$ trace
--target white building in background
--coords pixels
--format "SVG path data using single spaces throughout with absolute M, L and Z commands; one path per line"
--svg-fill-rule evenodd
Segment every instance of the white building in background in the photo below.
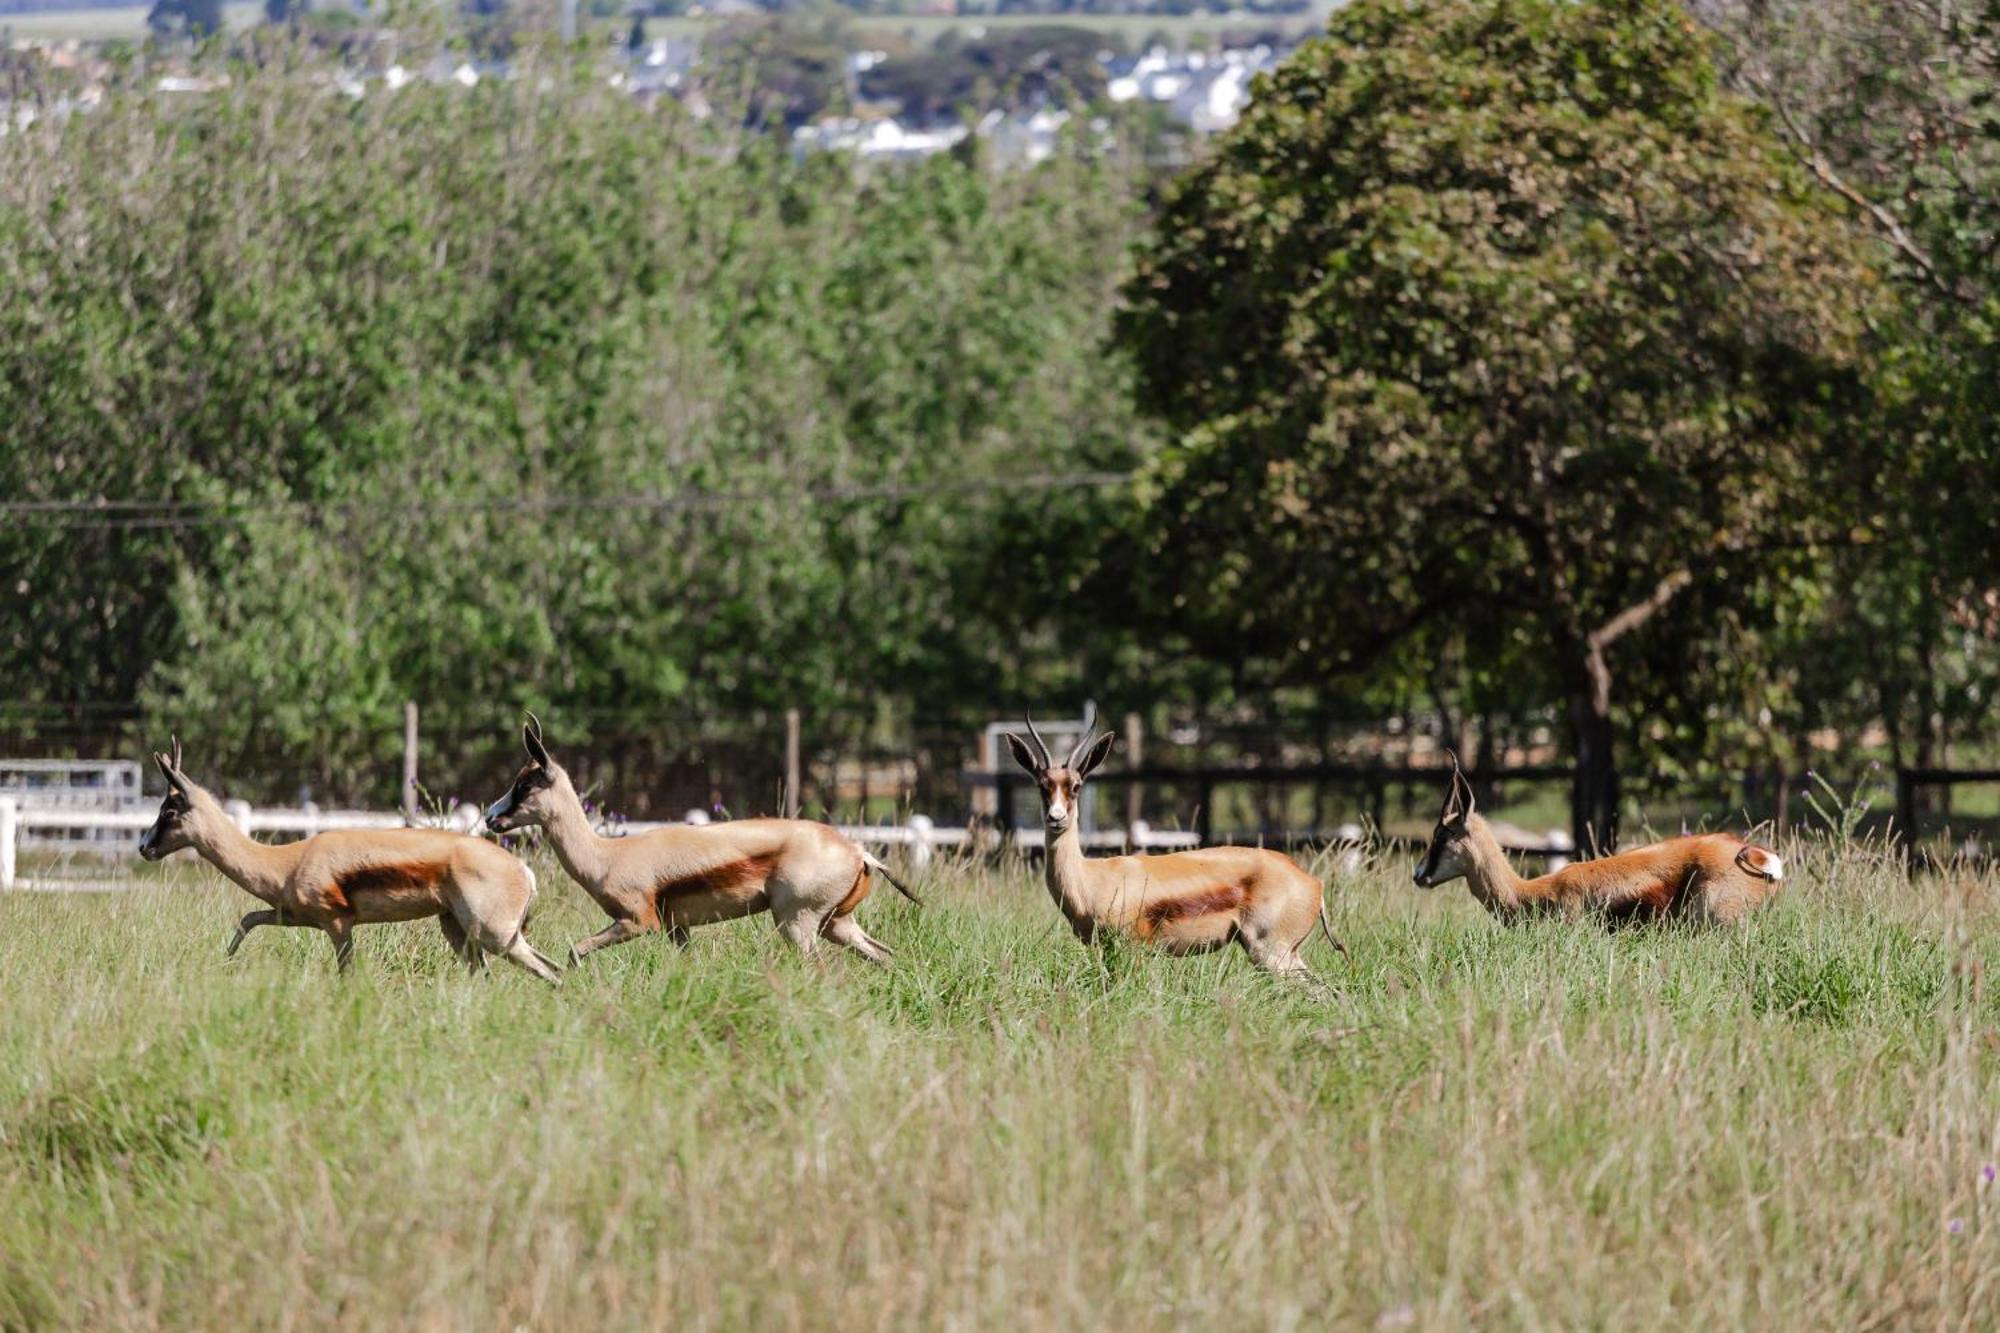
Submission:
M 864 121 L 851 117 L 829 119 L 799 128 L 794 135 L 795 148 L 804 151 L 849 151 L 867 159 L 890 160 L 921 158 L 947 150 L 965 139 L 970 131 L 962 125 L 933 129 L 913 129 L 891 119 Z
M 1211 67 L 1191 77 L 1188 84 L 1172 101 L 1171 114 L 1197 134 L 1213 134 L 1232 126 L 1249 103 L 1249 85 L 1255 71 L 1241 64 L 1225 64 Z
M 1143 101 L 1166 104 L 1174 118 L 1199 134 L 1212 134 L 1233 125 L 1249 101 L 1249 86 L 1255 75 L 1275 67 L 1283 54 L 1268 45 L 1215 53 L 1193 52 L 1176 55 L 1157 45 L 1134 59 L 1106 59 L 1108 97 L 1115 102 Z

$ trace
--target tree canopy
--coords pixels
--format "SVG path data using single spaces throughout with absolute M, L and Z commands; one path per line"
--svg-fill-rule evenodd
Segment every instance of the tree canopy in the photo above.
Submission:
M 1292 681 L 1375 665 L 1398 647 L 1462 635 L 1469 658 L 1533 675 L 1568 703 L 1578 752 L 1580 840 L 1608 840 L 1616 798 L 1610 761 L 1613 646 L 1629 635 L 1661 636 L 1686 671 L 1726 642 L 1730 618 L 1758 619 L 1786 571 L 1835 544 L 1865 539 L 1845 504 L 1890 462 L 1872 440 L 1843 428 L 1866 409 L 1866 313 L 1878 281 L 1838 214 L 1781 147 L 1757 107 L 1721 89 L 1705 33 L 1666 0 L 1596 3 L 1360 0 L 1258 87 L 1246 116 L 1171 193 L 1129 291 L 1119 336 L 1136 358 L 1140 400 L 1176 437 L 1155 466 L 1144 524 L 1152 602 L 1204 650 L 1258 653 Z

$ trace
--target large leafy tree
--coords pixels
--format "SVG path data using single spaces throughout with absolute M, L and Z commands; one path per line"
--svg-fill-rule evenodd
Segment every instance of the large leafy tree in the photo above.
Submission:
M 1360 0 L 1258 88 L 1246 117 L 1171 194 L 1132 284 L 1120 335 L 1137 359 L 1142 405 L 1175 432 L 1155 471 L 1146 522 L 1152 602 L 1210 650 L 1258 654 L 1295 681 L 1378 664 L 1444 626 L 1532 690 L 1566 702 L 1575 748 L 1577 837 L 1586 846 L 1612 840 L 1619 798 L 1613 756 L 1616 661 L 1694 655 L 1724 618 L 1758 618 L 1831 546 L 1859 538 L 1842 501 L 1884 464 L 1875 445 L 1836 433 L 1863 396 L 1865 313 L 1876 282 L 1835 209 L 1783 150 L 1759 109 L 1720 88 L 1705 33 L 1664 0 L 1599 3 Z

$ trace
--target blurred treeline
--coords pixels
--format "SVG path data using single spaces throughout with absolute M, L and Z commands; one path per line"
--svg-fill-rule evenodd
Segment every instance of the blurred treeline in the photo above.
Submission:
M 98 110 L 0 139 L 0 684 L 9 736 L 198 737 L 203 767 L 255 788 L 249 756 L 309 755 L 321 791 L 386 800 L 402 700 L 422 700 L 429 730 L 506 733 L 524 706 L 558 711 L 562 738 L 753 728 L 766 750 L 778 709 L 861 719 L 879 738 L 1040 702 L 1286 722 L 1427 712 L 1458 745 L 1499 717 L 1584 729 L 1590 647 L 1625 766 L 1684 777 L 1880 757 L 1935 764 L 1990 739 L 2000 614 L 1994 558 L 1996 2 L 1937 23 L 1920 0 L 1804 5 L 1362 3 L 1258 96 L 1261 109 L 1180 182 L 1161 180 L 1084 117 L 1065 153 L 1033 169 L 995 170 L 974 147 L 915 165 L 869 168 L 616 92 L 596 58 L 522 48 L 512 79 L 349 100 L 315 66 L 270 59 L 198 99 L 120 90 Z M 1520 463 L 1546 447 L 1556 482 Z M 1491 499 L 1534 498 L 1521 521 Z
M 323 755 L 322 783 L 379 798 L 404 698 L 423 700 L 428 730 L 516 720 L 524 705 L 559 708 L 565 741 L 587 741 L 586 717 L 623 731 L 766 708 L 886 710 L 1012 697 L 1035 681 L 1075 683 L 1077 662 L 1047 633 L 1075 521 L 1142 452 L 1123 365 L 1101 343 L 1140 207 L 1124 173 L 1086 156 L 1011 176 L 948 157 L 875 177 L 828 156 L 795 162 L 773 140 L 712 135 L 668 104 L 642 108 L 585 66 L 551 63 L 510 82 L 349 100 L 298 74 L 238 77 L 227 90 L 190 103 L 124 94 L 61 128 L 0 141 L 0 493 L 10 503 L 0 547 L 7 588 L 0 675 L 15 735 L 130 702 L 134 737 L 179 727 L 223 773 L 249 752 Z

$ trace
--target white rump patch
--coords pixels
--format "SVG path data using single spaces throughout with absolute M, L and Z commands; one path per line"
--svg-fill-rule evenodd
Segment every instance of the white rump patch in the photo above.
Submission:
M 1760 847 L 1746 846 L 1737 855 L 1737 863 L 1748 872 L 1773 881 L 1783 881 L 1785 874 L 1785 867 L 1782 858 L 1776 854 Z

